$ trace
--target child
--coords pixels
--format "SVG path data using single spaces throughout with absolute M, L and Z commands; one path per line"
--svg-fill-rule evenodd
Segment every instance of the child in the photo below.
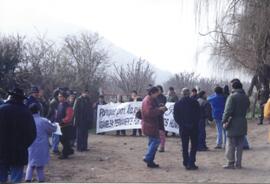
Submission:
M 51 124 L 50 121 L 45 118 L 42 118 L 39 114 L 40 110 L 38 105 L 34 103 L 29 108 L 33 115 L 35 121 L 37 132 L 37 136 L 35 140 L 32 145 L 28 148 L 28 166 L 26 172 L 26 176 L 25 181 L 27 182 L 31 182 L 34 169 L 35 171 L 36 169 L 38 182 L 43 182 L 45 181 L 44 174 L 44 166 L 48 163 L 49 159 L 49 135 L 56 131 L 56 125 Z

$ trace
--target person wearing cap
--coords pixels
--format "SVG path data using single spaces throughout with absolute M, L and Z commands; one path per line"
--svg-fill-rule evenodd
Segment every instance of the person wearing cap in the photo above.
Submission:
M 27 165 L 28 161 L 28 147 L 32 144 L 36 137 L 36 129 L 35 122 L 31 113 L 27 107 L 22 103 L 25 98 L 23 90 L 16 88 L 9 92 L 9 100 L 0 106 L 0 183 L 4 183 L 8 182 L 8 174 L 12 175 L 11 176 L 11 182 L 16 183 L 22 181 L 24 165 Z
M 71 142 L 72 126 L 72 122 L 74 113 L 73 109 L 69 104 L 67 101 L 68 95 L 66 91 L 60 91 L 58 95 L 58 99 L 59 103 L 57 108 L 56 117 L 56 122 L 60 123 L 62 135 L 60 138 L 60 141 L 63 146 L 62 152 L 60 157 L 58 158 L 61 159 L 67 159 L 70 154 L 71 156 L 74 152 L 74 151 L 71 147 Z
M 49 153 L 49 137 L 52 133 L 56 131 L 57 127 L 56 125 L 51 123 L 48 119 L 44 118 L 41 117 L 39 112 L 40 110 L 38 105 L 34 103 L 32 104 L 31 104 L 29 108 L 33 115 L 35 121 L 37 132 L 37 136 L 35 140 L 32 144 L 28 149 L 28 165 L 26 171 L 25 181 L 28 182 L 32 182 L 33 172 L 36 171 L 37 175 L 38 182 L 43 182 L 45 181 L 44 170 L 45 165 L 48 164 L 50 156 Z
M 176 122 L 179 126 L 179 131 L 182 143 L 182 147 L 183 163 L 184 167 L 188 170 L 197 170 L 198 166 L 195 165 L 198 142 L 199 131 L 200 109 L 199 103 L 194 99 L 190 97 L 190 90 L 187 88 L 183 88 L 182 93 L 183 97 L 174 105 L 174 110 L 173 115 Z M 189 153 L 189 143 L 191 140 L 191 148 Z
M 232 85 L 233 90 L 226 103 L 225 109 L 222 120 L 223 126 L 226 130 L 227 136 L 226 153 L 226 157 L 229 163 L 223 167 L 226 169 L 235 169 L 233 168 L 242 169 L 242 155 L 244 143 L 245 136 L 247 135 L 247 121 L 246 116 L 250 103 L 249 99 L 245 93 L 242 86 L 241 82 L 235 81 Z
M 29 106 L 34 103 L 38 105 L 40 110 L 41 115 L 43 112 L 43 107 L 39 100 L 39 88 L 35 86 L 34 86 L 32 87 L 31 88 L 30 96 L 26 99 L 28 100 L 25 100 L 25 104 L 27 107 L 31 107 Z
M 89 92 L 88 90 L 84 90 L 81 95 L 82 96 L 79 96 L 75 102 L 74 107 L 74 123 L 77 129 L 77 151 L 81 152 L 86 151 L 88 151 L 88 136 L 89 132 L 88 132 L 91 127 L 91 123 L 93 122 L 93 105 L 89 96 Z

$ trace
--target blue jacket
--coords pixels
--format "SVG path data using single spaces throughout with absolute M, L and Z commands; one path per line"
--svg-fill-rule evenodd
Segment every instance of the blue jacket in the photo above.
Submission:
M 208 98 L 209 103 L 210 103 L 212 108 L 212 112 L 213 118 L 218 120 L 222 120 L 222 118 L 224 111 L 225 107 L 226 99 L 224 95 L 217 95 L 216 93 L 214 94 L 209 97 Z

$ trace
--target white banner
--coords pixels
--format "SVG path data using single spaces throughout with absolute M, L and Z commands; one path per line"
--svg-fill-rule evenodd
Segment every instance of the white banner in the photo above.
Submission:
M 128 103 L 124 103 L 101 105 L 98 106 L 97 115 L 97 133 L 120 130 L 135 129 L 140 129 L 141 127 L 141 121 L 135 117 L 136 112 L 141 108 L 142 102 L 126 102 Z M 164 126 L 166 131 L 173 132 L 177 134 L 179 133 L 179 128 L 175 121 L 173 117 L 173 111 L 174 103 L 167 103 L 166 105 L 168 109 L 168 110 L 164 115 Z

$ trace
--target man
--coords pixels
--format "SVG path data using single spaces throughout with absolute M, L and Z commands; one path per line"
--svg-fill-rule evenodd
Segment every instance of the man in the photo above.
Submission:
M 174 113 L 173 111 L 174 118 L 176 122 L 179 126 L 182 145 L 183 163 L 184 167 L 188 170 L 196 170 L 199 168 L 195 165 L 196 159 L 196 155 L 198 143 L 198 137 L 199 131 L 198 129 L 200 117 L 200 110 L 199 103 L 195 100 L 190 97 L 190 93 L 189 89 L 185 88 L 181 91 L 183 96 L 174 106 Z M 189 153 L 189 141 L 191 141 L 191 150 Z
M 134 90 L 133 92 L 132 90 L 130 102 L 137 102 L 142 101 L 142 100 L 138 95 L 136 90 Z M 138 131 L 139 136 L 142 136 L 142 132 L 141 129 L 133 129 L 132 136 L 136 136 L 137 134 Z
M 157 168 L 160 166 L 154 162 L 155 156 L 160 142 L 159 133 L 159 118 L 167 109 L 165 106 L 161 107 L 159 107 L 156 101 L 156 99 L 159 95 L 159 91 L 157 87 L 153 87 L 148 90 L 148 94 L 144 99 L 142 103 L 142 130 L 144 134 L 144 135 L 148 136 L 148 149 L 143 161 L 147 164 L 147 167 L 152 168 Z
M 60 91 L 60 88 L 56 88 L 58 89 L 55 89 L 53 93 L 53 97 L 50 102 L 49 105 L 49 107 L 47 117 L 50 121 L 54 123 L 55 121 L 56 123 L 56 116 L 57 108 L 59 103 L 58 99 L 58 95 Z M 60 140 L 60 136 L 56 134 L 52 134 L 52 150 L 54 154 L 60 154 L 58 147 Z
M 193 92 L 191 94 L 191 98 L 195 100 L 199 99 L 198 98 L 198 90 L 195 88 L 193 88 L 191 92 Z
M 176 103 L 179 99 L 173 87 L 169 87 L 168 97 L 167 98 L 167 102 L 169 102 Z M 174 137 L 177 135 L 174 133 L 172 133 L 172 136 Z M 165 135 L 168 136 L 168 133 L 167 130 Z
M 74 113 L 72 108 L 67 101 L 68 95 L 65 91 L 60 91 L 58 95 L 58 99 L 59 103 L 57 109 L 56 118 L 56 122 L 60 122 L 59 123 L 61 127 L 62 136 L 60 137 L 60 141 L 63 146 L 62 153 L 59 159 L 67 159 L 69 155 L 73 154 L 75 152 L 74 151 L 71 147 L 72 126 L 73 115 Z
M 174 103 L 178 101 L 179 100 L 177 95 L 173 87 L 169 87 L 168 97 L 167 98 L 167 102 L 173 102 Z
M 39 92 L 40 92 L 38 87 L 34 86 L 31 89 L 30 95 L 25 102 L 25 105 L 29 108 L 31 104 L 35 103 L 36 104 L 39 106 L 40 112 L 42 115 L 44 110 L 42 105 L 39 101 Z
M 76 127 L 74 123 L 74 119 L 73 118 L 72 124 L 71 139 L 71 146 L 74 147 L 75 145 L 76 140 L 76 136 L 77 132 Z M 74 91 L 70 91 L 70 94 L 68 98 L 68 102 L 71 107 L 75 107 L 74 106 L 76 99 L 76 94 L 78 94 Z
M 246 115 L 250 104 L 249 100 L 242 87 L 242 85 L 238 80 L 237 82 L 233 82 L 232 86 L 233 90 L 231 95 L 228 98 L 228 100 L 226 104 L 225 110 L 222 121 L 223 125 L 226 130 L 228 139 L 226 147 L 226 155 L 228 162 L 228 164 L 223 168 L 228 169 L 232 169 L 236 168 L 241 169 L 242 167 L 242 155 L 245 136 L 247 135 L 247 122 Z
M 244 144 L 243 149 L 246 150 L 250 150 L 250 146 L 248 142 L 247 136 L 245 136 L 244 139 Z M 235 82 L 237 82 L 241 83 L 241 81 L 237 78 L 236 78 L 232 80 L 231 80 L 230 84 L 231 82 L 231 86 L 232 88 L 232 84 Z M 244 93 L 245 93 L 245 92 L 243 89 Z
M 42 89 L 39 90 L 39 95 L 38 100 L 43 108 L 43 112 L 42 112 L 41 116 L 45 117 L 48 113 L 49 104 L 48 101 L 44 95 L 44 90 Z
M 212 113 L 214 120 L 216 124 L 217 137 L 216 141 L 216 145 L 215 149 L 220 149 L 225 148 L 226 136 L 224 128 L 223 130 L 222 122 L 222 118 L 224 111 L 226 101 L 226 97 L 223 94 L 223 89 L 220 87 L 218 86 L 214 88 L 215 94 L 209 97 L 208 100 L 211 105 L 212 109 Z
M 88 132 L 93 121 L 93 106 L 89 96 L 89 92 L 88 90 L 84 90 L 81 95 L 75 102 L 74 107 L 74 121 L 75 125 L 77 128 L 77 150 L 81 152 L 86 151 L 88 151 Z
M 160 141 L 160 145 L 159 152 L 165 152 L 166 133 L 165 131 L 164 122 L 164 114 L 161 114 L 159 117 L 159 129 Z M 157 87 L 159 90 L 159 95 L 156 99 L 157 103 L 159 107 L 162 107 L 166 105 L 167 101 L 166 97 L 163 94 L 163 87 L 160 85 L 157 86 Z
M 206 132 L 205 128 L 206 122 L 207 120 L 212 121 L 213 121 L 211 105 L 210 104 L 207 100 L 206 92 L 204 91 L 200 91 L 198 95 L 198 100 L 200 107 L 200 115 L 199 130 L 198 147 L 198 151 L 207 151 L 209 150 L 206 144 Z
M 0 183 L 4 183 L 8 182 L 8 172 L 11 176 L 11 182 L 16 183 L 22 181 L 24 165 L 27 165 L 28 161 L 28 147 L 32 144 L 36 137 L 36 128 L 34 120 L 31 113 L 27 107 L 22 103 L 25 98 L 23 90 L 16 88 L 9 92 L 10 97 L 8 101 L 0 106 Z

